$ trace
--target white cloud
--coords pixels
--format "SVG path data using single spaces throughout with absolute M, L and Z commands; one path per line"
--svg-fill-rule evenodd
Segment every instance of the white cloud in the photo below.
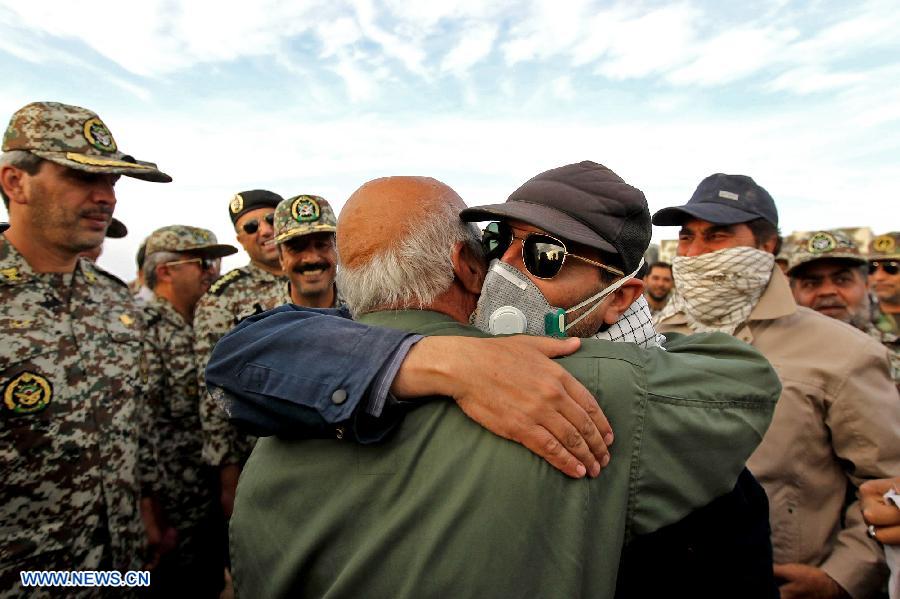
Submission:
M 444 58 L 441 65 L 442 69 L 460 75 L 464 74 L 469 68 L 489 55 L 493 47 L 494 42 L 497 36 L 497 27 L 489 25 L 480 25 L 473 23 L 464 27 L 460 41 Z

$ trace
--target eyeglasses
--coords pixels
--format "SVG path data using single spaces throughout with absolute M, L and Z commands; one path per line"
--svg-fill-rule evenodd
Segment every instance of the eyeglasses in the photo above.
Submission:
M 166 262 L 165 265 L 176 265 L 192 263 L 196 262 L 199 263 L 202 270 L 207 271 L 218 268 L 219 264 L 218 259 L 210 258 L 196 258 L 185 259 L 176 261 Z
M 245 233 L 250 235 L 254 234 L 258 231 L 260 223 L 258 219 L 254 218 L 246 222 L 242 226 L 242 228 Z M 274 212 L 271 212 L 264 217 L 264 219 L 270 226 L 274 226 Z
M 511 227 L 506 222 L 492 222 L 485 227 L 482 237 L 482 243 L 486 256 L 490 260 L 501 257 L 507 250 L 515 239 L 520 239 L 522 243 L 522 256 L 523 262 L 528 272 L 539 279 L 550 279 L 556 276 L 561 270 L 565 262 L 566 256 L 574 258 L 610 272 L 618 276 L 625 276 L 622 271 L 595 261 L 569 252 L 564 242 L 550 235 L 532 232 L 522 237 L 516 237 Z
M 869 263 L 868 274 L 873 274 L 880 268 L 889 275 L 896 275 L 900 270 L 900 262 L 896 261 L 873 261 Z

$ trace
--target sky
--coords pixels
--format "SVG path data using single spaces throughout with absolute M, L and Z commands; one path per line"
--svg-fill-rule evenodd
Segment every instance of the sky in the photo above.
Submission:
M 716 172 L 750 175 L 776 198 L 782 231 L 868 225 L 877 233 L 900 229 L 900 34 L 900 10 L 894 1 L 621 2 L 444 0 L 254 1 L 29 2 L 0 0 L 0 121 L 30 101 L 53 100 L 88 107 L 99 114 L 124 152 L 156 163 L 175 180 L 167 185 L 124 179 L 117 185 L 116 216 L 130 228 L 127 238 L 107 241 L 100 264 L 124 279 L 133 278 L 135 250 L 143 238 L 161 225 L 188 224 L 212 229 L 221 241 L 235 243 L 226 205 L 237 191 L 264 187 L 287 197 L 303 193 L 324 196 L 338 211 L 352 191 L 372 177 L 427 174 L 454 187 L 469 205 L 501 202 L 520 184 L 543 170 L 586 159 L 604 164 L 646 194 L 651 211 L 686 202 L 701 179 Z M 247 262 L 244 252 L 224 260 L 223 271 Z M 674 228 L 655 229 L 654 240 L 675 238 Z

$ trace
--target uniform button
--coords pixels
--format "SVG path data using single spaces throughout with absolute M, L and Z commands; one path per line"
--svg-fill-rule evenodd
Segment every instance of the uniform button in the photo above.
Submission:
M 335 430 L 335 435 L 336 439 L 341 440 L 344 438 L 344 429 L 342 426 L 338 426 Z
M 331 399 L 334 404 L 339 405 L 345 402 L 348 395 L 346 391 L 342 389 L 339 389 L 332 393 Z

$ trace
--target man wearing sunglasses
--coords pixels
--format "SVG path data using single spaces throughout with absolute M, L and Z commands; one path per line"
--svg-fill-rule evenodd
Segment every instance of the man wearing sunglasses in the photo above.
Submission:
M 717 173 L 703 180 L 686 205 L 662 209 L 653 216 L 654 225 L 681 227 L 673 271 L 676 289 L 669 303 L 657 317 L 661 332 L 694 332 L 718 331 L 732 334 L 759 349 L 777 369 L 784 387 L 771 426 L 747 465 L 768 493 L 776 575 L 780 580 L 782 597 L 870 597 L 885 580 L 884 558 L 880 546 L 868 537 L 857 502 L 847 502 L 848 493 L 867 479 L 888 477 L 900 471 L 900 444 L 896 443 L 900 422 L 897 391 L 891 380 L 887 350 L 866 334 L 796 303 L 787 280 L 773 260 L 780 246 L 777 209 L 771 195 L 748 176 Z M 823 249 L 833 241 L 823 235 L 809 241 L 814 249 Z
M 870 243 L 869 261 L 869 282 L 872 290 L 878 299 L 878 307 L 880 314 L 876 324 L 879 330 L 896 336 L 900 335 L 900 232 L 893 232 L 878 236 Z
M 220 471 L 221 483 L 221 503 L 225 518 L 229 516 L 241 465 L 252 449 L 252 440 L 239 433 L 230 425 L 214 399 L 206 393 L 203 375 L 210 353 L 218 340 L 244 317 L 273 308 L 283 303 L 283 292 L 287 279 L 283 276 L 279 262 L 273 228 L 275 207 L 284 198 L 270 191 L 257 189 L 238 193 L 229 202 L 228 211 L 236 232 L 237 239 L 250 258 L 250 262 L 223 275 L 213 283 L 197 304 L 194 320 L 195 348 L 200 399 L 200 412 L 204 435 L 203 455 L 207 463 Z
M 160 503 L 166 517 L 177 532 L 177 545 L 154 569 L 154 590 L 158 593 L 185 593 L 196 596 L 215 596 L 224 585 L 218 527 L 211 516 L 217 511 L 218 495 L 218 474 L 204 464 L 202 457 L 203 437 L 201 431 L 193 323 L 196 304 L 217 277 L 221 258 L 238 252 L 236 247 L 217 243 L 214 233 L 205 229 L 182 225 L 171 225 L 156 230 L 145 240 L 144 279 L 154 295 L 144 306 L 147 328 L 149 380 L 155 382 L 149 394 L 155 432 L 165 443 Z
M 385 443 L 356 448 L 332 441 L 299 444 L 262 439 L 243 477 L 232 525 L 236 585 L 260 595 L 300 592 L 316 595 L 325 587 L 350 595 L 359 580 L 369 596 L 437 596 L 459 594 L 612 597 L 622 538 L 614 532 L 623 522 L 633 535 L 677 520 L 690 510 L 634 522 L 630 514 L 659 509 L 696 491 L 693 468 L 701 464 L 733 465 L 717 491 L 690 505 L 696 508 L 731 488 L 743 465 L 742 451 L 756 445 L 730 418 L 747 408 L 745 425 L 765 427 L 771 404 L 752 401 L 777 395 L 772 370 L 744 345 L 719 335 L 705 340 L 673 340 L 666 351 L 622 343 L 595 345 L 567 365 L 601 398 L 616 430 L 615 455 L 600 478 L 589 484 L 600 494 L 572 511 L 577 486 L 559 487 L 563 479 L 527 454 L 474 426 L 446 402 L 431 403 L 410 413 L 396 434 Z M 477 303 L 486 267 L 472 232 L 458 222 L 462 202 L 452 190 L 431 179 L 394 177 L 366 183 L 346 204 L 337 231 L 342 264 L 339 279 L 350 307 L 365 322 L 438 334 L 477 335 L 463 325 Z M 313 418 L 296 404 L 315 401 L 327 418 L 334 404 L 359 402 L 360 387 L 375 393 L 382 379 L 375 364 L 394 342 L 375 328 L 360 327 L 351 338 L 329 336 L 332 352 L 298 342 L 297 325 L 329 316 L 297 312 L 292 306 L 247 320 L 217 346 L 208 374 L 209 382 L 241 395 L 231 414 L 268 431 L 306 426 L 308 434 L 362 439 L 375 425 L 363 409 L 337 426 L 312 427 Z M 451 394 L 468 384 L 490 397 L 511 386 L 523 398 L 545 382 L 527 375 L 541 364 L 509 364 L 504 355 L 479 354 L 472 346 L 503 348 L 502 340 L 474 340 L 437 351 L 429 338 L 416 344 L 405 363 L 425 362 L 424 370 L 395 378 L 393 390 L 402 395 Z M 608 287 L 596 271 L 608 256 L 537 230 L 519 234 L 542 249 L 528 264 L 538 275 L 571 287 L 571 297 L 560 305 L 572 306 Z M 612 206 L 641 233 L 615 270 L 635 272 L 649 237 L 649 217 L 643 195 L 598 164 L 568 166 L 594 194 L 614 197 L 593 203 L 599 212 Z M 637 378 L 671 400 L 665 415 L 647 416 L 641 435 L 635 435 L 629 411 L 649 405 L 630 396 Z M 641 292 L 638 288 L 607 294 L 599 311 L 602 320 L 617 321 Z M 693 381 L 741 364 L 754 370 L 725 376 L 751 386 L 740 389 L 707 384 L 708 396 Z M 614 498 L 627 470 L 649 486 L 634 490 L 635 507 L 623 510 Z M 340 402 L 334 402 L 331 383 L 315 374 L 336 369 L 346 387 Z M 471 396 L 459 405 L 479 422 L 485 411 Z M 464 356 L 461 384 L 448 371 L 462 351 Z M 665 436 L 667 448 L 659 455 L 659 425 L 682 430 Z M 296 376 L 300 346 L 314 362 Z M 638 465 L 630 457 L 639 437 L 646 442 Z M 641 354 L 640 376 L 630 369 L 637 364 L 618 352 Z M 705 402 L 714 396 L 726 402 L 707 414 Z M 408 267 L 388 277 L 375 274 L 403 263 Z M 712 460 L 687 458 L 694 445 Z M 568 192 L 562 178 L 546 196 Z M 385 420 L 393 419 L 398 405 L 385 406 Z M 663 478 L 676 487 L 657 496 Z M 691 388 L 662 390 L 679 379 Z M 289 524 L 302 511 L 304 530 Z M 572 328 L 556 314 L 550 325 Z M 317 493 L 294 500 L 301 487 Z M 696 397 L 690 409 L 675 398 Z M 626 248 L 626 238 L 614 238 L 613 247 Z M 242 348 L 247 342 L 256 346 L 252 358 Z M 520 418 L 514 408 L 504 415 L 509 421 Z M 262 530 L 279 531 L 263 543 Z M 430 560 L 437 543 L 443 558 Z M 658 341 L 653 334 L 643 340 L 647 346 Z M 582 262 L 595 272 L 578 271 Z M 357 579 L 357 567 L 370 573 Z

